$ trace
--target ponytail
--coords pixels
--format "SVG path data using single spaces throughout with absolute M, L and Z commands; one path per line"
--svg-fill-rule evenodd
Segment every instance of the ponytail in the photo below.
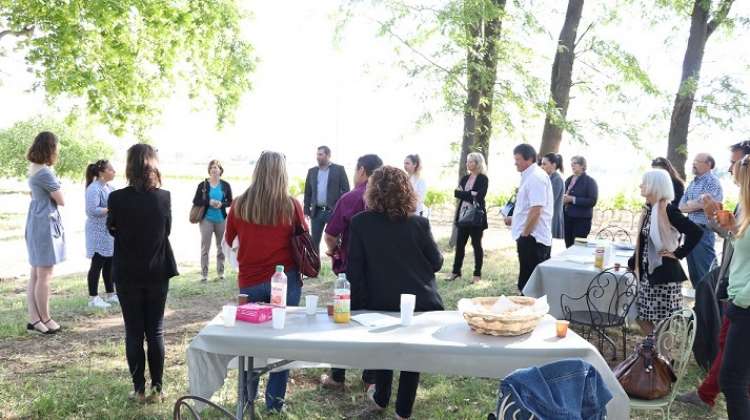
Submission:
M 559 154 L 553 153 L 549 153 L 543 156 L 551 163 L 555 164 L 557 170 L 558 170 L 562 173 L 564 173 L 563 159 L 561 155 Z
M 85 172 L 86 184 L 87 188 L 94 180 L 94 179 L 99 177 L 100 173 L 104 171 L 106 167 L 109 162 L 110 161 L 102 159 L 88 165 Z

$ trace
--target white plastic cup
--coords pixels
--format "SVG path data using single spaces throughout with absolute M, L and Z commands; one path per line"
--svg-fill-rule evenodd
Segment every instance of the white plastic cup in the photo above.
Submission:
M 283 329 L 285 324 L 286 308 L 272 308 L 272 321 L 274 329 Z
M 222 309 L 222 316 L 225 327 L 234 327 L 236 320 L 236 313 L 237 307 L 233 305 L 224 305 Z
M 308 315 L 315 315 L 317 311 L 317 307 L 319 299 L 317 295 L 306 295 L 305 297 L 306 313 Z
M 401 294 L 400 309 L 401 321 L 401 325 L 408 326 L 412 324 L 415 307 L 415 302 L 416 296 L 412 294 Z

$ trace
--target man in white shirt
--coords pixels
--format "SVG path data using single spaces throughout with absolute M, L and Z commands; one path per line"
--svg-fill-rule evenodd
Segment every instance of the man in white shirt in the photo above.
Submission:
M 516 168 L 521 174 L 521 180 L 512 217 L 505 217 L 505 224 L 511 226 L 512 238 L 516 240 L 519 263 L 518 289 L 522 291 L 533 271 L 538 264 L 550 258 L 552 239 L 551 224 L 554 208 L 553 192 L 550 179 L 546 172 L 536 164 L 537 156 L 535 149 L 529 144 L 520 144 L 514 148 L 513 152 Z

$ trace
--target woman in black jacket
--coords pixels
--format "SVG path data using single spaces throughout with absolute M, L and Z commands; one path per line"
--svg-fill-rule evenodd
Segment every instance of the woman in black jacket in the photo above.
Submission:
M 193 201 L 193 206 L 204 206 L 204 212 L 203 217 L 199 223 L 201 238 L 201 281 L 207 282 L 209 253 L 212 235 L 215 239 L 217 250 L 217 274 L 220 281 L 224 279 L 224 264 L 225 258 L 221 244 L 225 230 L 227 214 L 226 209 L 232 204 L 232 193 L 230 184 L 220 178 L 224 171 L 219 160 L 211 160 L 208 165 L 208 171 L 210 178 L 206 179 L 198 185 Z
M 571 167 L 573 174 L 565 182 L 565 193 L 563 197 L 565 241 L 567 247 L 571 247 L 574 243 L 575 237 L 585 238 L 590 234 L 593 215 L 593 211 L 598 199 L 598 187 L 596 181 L 586 174 L 587 164 L 585 158 L 581 156 L 573 156 L 571 159 Z
M 121 307 L 125 326 L 126 356 L 134 387 L 129 398 L 141 402 L 148 400 L 155 401 L 163 399 L 162 380 L 164 365 L 163 317 L 170 278 L 178 275 L 175 261 L 168 237 L 171 229 L 171 200 L 169 192 L 160 188 L 161 182 L 156 152 L 149 144 L 136 144 L 127 151 L 126 175 L 129 186 L 111 193 L 108 199 L 107 227 L 114 240 L 114 250 L 112 264 L 112 273 Z M 151 377 L 151 392 L 147 399 L 145 395 L 145 379 L 144 375 L 146 360 L 143 345 L 144 335 L 148 345 L 148 364 Z
M 644 174 L 641 186 L 641 195 L 645 197 L 647 202 L 641 217 L 640 228 L 633 257 L 628 262 L 630 269 L 634 270 L 639 280 L 638 307 L 638 322 L 644 334 L 651 334 L 655 324 L 682 308 L 681 283 L 687 279 L 679 260 L 687 256 L 699 241 L 702 235 L 702 229 L 692 222 L 670 203 L 675 196 L 668 172 L 660 169 L 653 169 Z M 684 243 L 680 245 L 681 234 L 685 236 Z
M 351 284 L 352 310 L 400 311 L 400 294 L 414 294 L 416 298 L 415 311 L 435 311 L 444 309 L 435 279 L 435 273 L 441 269 L 443 258 L 432 236 L 428 219 L 414 214 L 416 207 L 416 197 L 406 173 L 397 168 L 387 166 L 376 170 L 369 179 L 365 196 L 367 210 L 354 216 L 351 221 L 347 267 L 347 276 Z M 410 418 L 419 380 L 419 373 L 401 371 L 396 408 L 397 418 Z M 364 411 L 370 413 L 384 411 L 390 400 L 393 372 L 379 369 L 375 374 L 375 394 L 368 393 L 371 405 Z
M 485 199 L 488 188 L 488 178 L 486 174 L 486 166 L 483 154 L 474 152 L 467 155 L 466 167 L 469 173 L 462 178 L 458 187 L 454 192 L 454 196 L 460 200 L 455 216 L 454 221 L 457 227 L 457 237 L 454 262 L 451 276 L 447 280 L 452 281 L 460 277 L 465 253 L 466 242 L 471 238 L 475 262 L 472 282 L 480 281 L 483 262 L 483 249 L 481 244 L 483 233 L 487 228 L 486 208 Z M 459 222 L 460 216 L 476 204 L 482 211 L 482 219 L 478 225 L 472 226 L 462 226 Z

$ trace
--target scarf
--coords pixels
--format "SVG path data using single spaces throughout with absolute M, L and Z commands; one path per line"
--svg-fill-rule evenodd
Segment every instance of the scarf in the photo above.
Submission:
M 674 252 L 679 247 L 680 239 L 680 232 L 670 224 L 666 211 L 667 203 L 665 200 L 660 200 L 659 203 L 653 206 L 651 211 L 649 233 L 647 238 L 648 242 L 648 274 L 653 274 L 654 270 L 663 264 L 663 259 L 659 254 L 660 251 Z M 636 272 L 640 275 L 640 268 L 641 236 L 639 233 L 636 248 L 637 251 L 635 264 Z M 644 207 L 639 225 L 643 226 L 648 209 Z

